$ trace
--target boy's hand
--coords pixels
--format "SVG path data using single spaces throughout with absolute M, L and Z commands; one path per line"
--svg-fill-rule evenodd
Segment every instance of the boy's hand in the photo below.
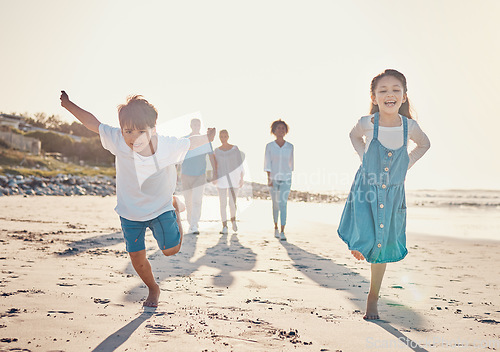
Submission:
M 214 128 L 208 128 L 207 131 L 207 135 L 209 142 L 212 142 L 214 140 L 216 132 L 216 129 Z
M 65 107 L 66 103 L 69 102 L 69 98 L 67 94 L 63 89 L 61 92 L 60 101 L 61 99 L 61 106 L 64 107 Z

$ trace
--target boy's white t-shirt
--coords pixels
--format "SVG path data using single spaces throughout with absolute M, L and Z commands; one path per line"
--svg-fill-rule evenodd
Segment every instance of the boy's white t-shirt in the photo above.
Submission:
M 103 147 L 115 155 L 116 171 L 116 184 L 117 204 L 115 210 L 119 216 L 132 221 L 145 221 L 153 219 L 165 212 L 174 209 L 172 202 L 173 195 L 176 186 L 177 176 L 175 165 L 183 160 L 190 146 L 190 140 L 186 138 L 180 138 L 158 135 L 158 144 L 157 151 L 151 156 L 145 157 L 133 151 L 126 143 L 121 133 L 121 129 L 104 124 L 99 125 L 99 134 Z

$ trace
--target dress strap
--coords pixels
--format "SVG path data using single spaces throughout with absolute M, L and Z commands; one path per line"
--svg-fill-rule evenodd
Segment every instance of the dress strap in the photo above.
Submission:
M 374 126 L 373 139 L 378 139 L 379 125 L 379 114 L 377 111 L 374 115 Z
M 407 146 L 408 136 L 408 121 L 407 117 L 403 116 L 402 115 L 402 119 L 404 130 L 404 146 Z

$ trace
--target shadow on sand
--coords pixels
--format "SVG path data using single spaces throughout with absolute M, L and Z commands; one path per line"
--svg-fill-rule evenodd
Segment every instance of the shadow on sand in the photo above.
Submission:
M 181 277 L 188 276 L 196 271 L 202 266 L 212 267 L 218 269 L 219 273 L 213 277 L 213 285 L 217 287 L 229 287 L 233 283 L 235 271 L 250 271 L 255 267 L 256 261 L 256 254 L 249 248 L 243 246 L 240 242 L 237 234 L 229 235 L 226 234 L 221 236 L 218 242 L 215 246 L 208 248 L 203 256 L 191 263 L 190 260 L 194 256 L 198 237 L 194 235 L 185 235 L 180 252 L 174 256 L 170 257 L 165 257 L 159 250 L 149 256 L 153 269 L 154 275 L 159 283 L 173 277 Z M 92 351 L 110 352 L 115 350 L 128 339 L 131 335 L 141 324 L 155 314 L 152 312 L 145 312 L 109 336 Z M 126 297 L 127 300 L 134 300 L 135 297 L 145 294 L 145 289 L 142 285 L 138 285 L 129 291 L 129 293 Z M 130 262 L 124 272 L 136 275 Z
M 147 320 L 154 315 L 156 308 L 147 308 L 143 313 L 133 320 L 109 336 L 94 349 L 91 351 L 96 352 L 110 352 L 114 351 L 118 348 L 136 331 L 139 326 Z
M 361 311 L 365 311 L 366 291 L 370 283 L 357 273 L 351 270 L 344 265 L 335 263 L 333 260 L 308 252 L 297 246 L 288 242 L 280 241 L 293 263 L 292 265 L 310 279 L 319 284 L 320 286 L 332 289 L 345 291 L 352 296 L 350 298 Z M 420 346 L 391 325 L 389 321 L 382 320 L 369 321 L 379 326 L 398 339 L 400 343 L 417 352 L 427 351 Z M 404 307 L 398 303 L 386 302 L 405 309 L 405 316 L 398 320 L 399 323 L 408 327 L 418 327 L 423 325 L 421 316 L 408 307 Z

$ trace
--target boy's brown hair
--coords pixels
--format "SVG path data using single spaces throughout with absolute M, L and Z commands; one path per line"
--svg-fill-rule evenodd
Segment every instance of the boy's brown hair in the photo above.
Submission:
M 141 95 L 134 95 L 127 97 L 126 103 L 118 106 L 119 123 L 122 129 L 125 128 L 137 129 L 142 130 L 148 127 L 152 128 L 156 126 L 156 124 L 158 113 L 155 107 L 151 104 Z

